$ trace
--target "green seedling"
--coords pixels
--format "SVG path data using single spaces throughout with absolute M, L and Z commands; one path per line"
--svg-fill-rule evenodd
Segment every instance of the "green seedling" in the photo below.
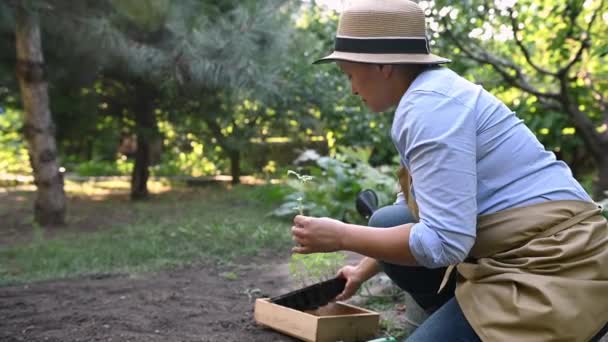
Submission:
M 293 254 L 289 264 L 290 272 L 298 282 L 305 286 L 310 282 L 316 282 L 328 279 L 335 275 L 340 266 L 345 262 L 345 255 L 342 253 L 319 253 L 317 254 L 303 255 Z M 288 175 L 294 175 L 299 181 L 303 189 L 306 183 L 312 181 L 315 177 L 308 175 L 302 175 L 292 170 L 288 170 Z M 300 215 L 304 214 L 304 192 L 297 198 L 298 206 L 294 208 Z
M 304 185 L 308 182 L 313 180 L 314 178 L 313 176 L 307 175 L 301 175 L 298 173 L 292 170 L 288 170 L 288 175 L 292 175 L 296 176 L 302 185 Z M 304 215 L 303 195 L 304 197 L 303 192 L 302 195 L 297 198 L 298 206 L 293 209 L 298 211 L 300 215 Z
M 231 271 L 227 272 L 224 272 L 219 275 L 228 280 L 233 281 L 237 280 L 239 278 L 237 273 Z

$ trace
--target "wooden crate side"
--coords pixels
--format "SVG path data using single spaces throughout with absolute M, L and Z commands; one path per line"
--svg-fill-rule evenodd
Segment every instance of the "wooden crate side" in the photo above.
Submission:
M 351 317 L 364 316 L 378 316 L 379 314 L 375 312 L 366 309 L 351 305 L 341 302 L 333 302 L 312 312 L 315 316 L 328 317 L 336 317 L 347 316 Z
M 351 316 L 337 316 L 319 317 L 317 324 L 317 331 L 316 342 L 334 342 L 338 340 L 349 342 L 366 341 L 375 337 L 377 333 L 379 324 L 379 314 L 360 314 Z
M 266 299 L 257 299 L 255 305 L 254 316 L 257 323 L 263 325 L 270 327 L 285 334 L 311 342 L 315 342 L 316 340 L 318 326 L 317 322 L 319 318 L 309 314 L 271 303 Z
M 377 312 L 373 311 L 367 309 L 342 302 L 338 301 L 339 302 L 335 302 L 341 306 L 346 307 L 355 310 L 361 313 L 372 314 L 378 316 L 380 315 Z

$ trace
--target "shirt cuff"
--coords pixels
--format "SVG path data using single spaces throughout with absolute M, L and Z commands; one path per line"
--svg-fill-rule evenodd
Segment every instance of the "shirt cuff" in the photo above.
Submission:
M 437 268 L 446 266 L 444 261 L 442 244 L 435 232 L 434 232 L 423 223 L 420 222 L 413 225 L 410 231 L 409 244 L 411 252 L 418 264 L 427 268 Z
M 395 201 L 393 204 L 397 205 L 398 204 L 405 204 L 406 202 L 405 197 L 403 193 L 404 192 L 399 192 Z

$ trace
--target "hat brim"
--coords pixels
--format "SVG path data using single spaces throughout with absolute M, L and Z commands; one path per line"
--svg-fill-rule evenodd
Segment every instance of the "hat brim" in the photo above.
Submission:
M 329 55 L 315 61 L 313 64 L 320 64 L 338 61 L 343 61 L 374 64 L 442 64 L 451 62 L 451 60 L 432 54 L 382 54 L 356 53 L 335 51 Z

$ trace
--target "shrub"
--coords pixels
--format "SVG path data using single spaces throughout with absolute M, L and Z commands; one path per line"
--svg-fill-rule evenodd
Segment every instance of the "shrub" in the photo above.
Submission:
M 133 166 L 133 162 L 128 160 L 118 159 L 115 161 L 108 161 L 92 160 L 80 163 L 76 165 L 74 171 L 80 176 L 96 177 L 103 176 L 111 176 L 130 175 Z
M 21 121 L 19 112 L 10 108 L 6 108 L 4 113 L 0 113 L 0 173 L 11 174 L 31 174 L 31 169 L 26 145 L 20 132 Z
M 271 213 L 280 217 L 289 217 L 294 215 L 294 208 L 298 208 L 300 204 L 299 197 L 305 214 L 313 216 L 324 216 L 331 217 L 354 223 L 361 223 L 361 219 L 355 210 L 355 201 L 357 193 L 364 189 L 374 189 L 378 195 L 380 205 L 385 205 L 393 201 L 397 188 L 397 181 L 395 176 L 390 174 L 397 170 L 389 167 L 374 168 L 368 164 L 370 150 L 341 148 L 335 157 L 321 157 L 317 159 L 316 164 L 301 172 L 310 174 L 315 180 L 311 183 L 304 183 L 292 178 L 287 178 L 286 183 L 294 192 L 286 196 L 282 205 Z

